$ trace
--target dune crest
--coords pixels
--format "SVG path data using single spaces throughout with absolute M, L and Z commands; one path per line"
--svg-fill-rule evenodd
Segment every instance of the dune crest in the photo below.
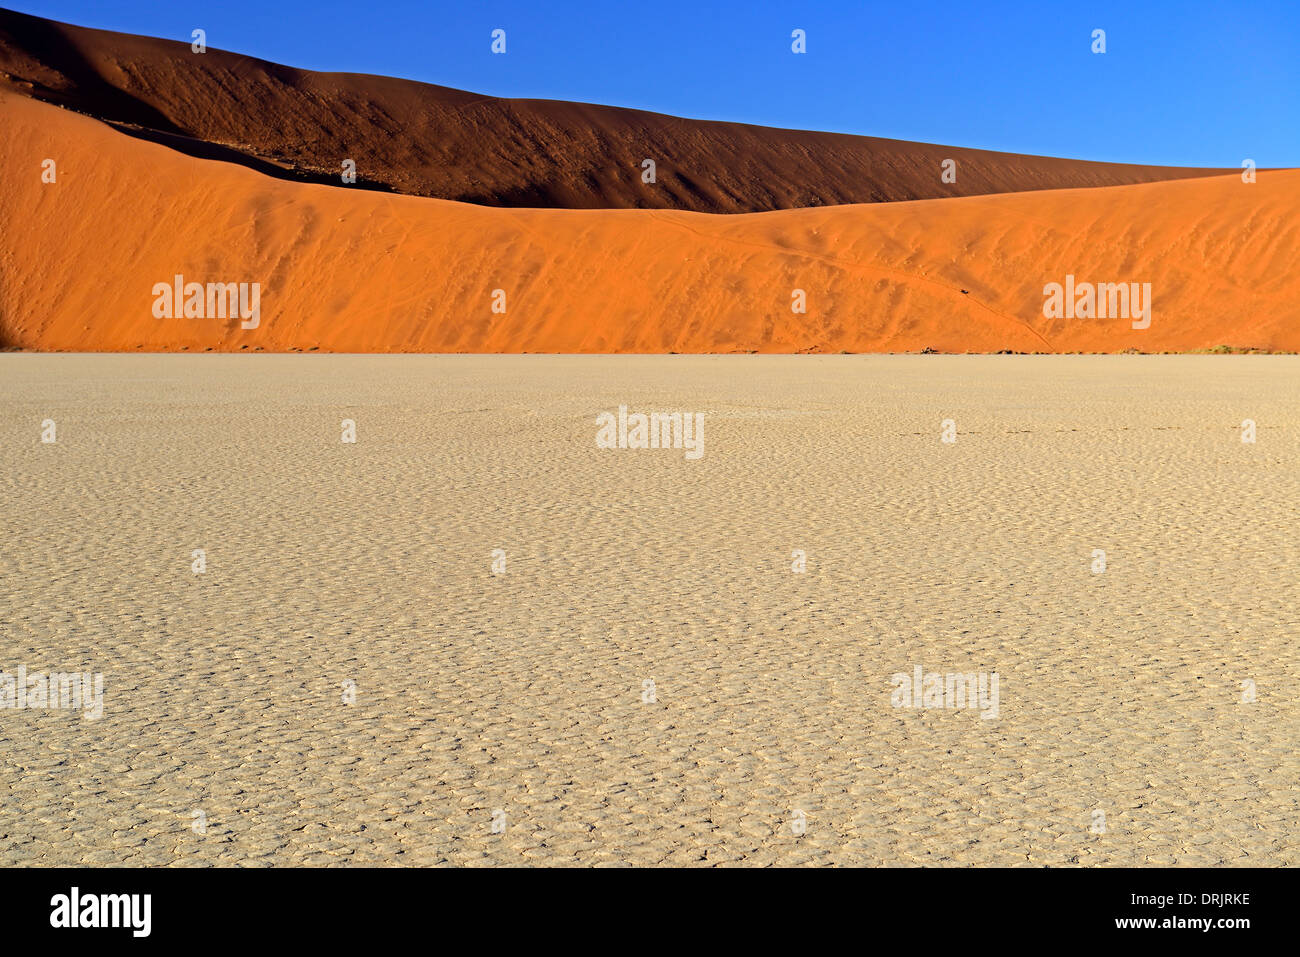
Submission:
M 67 107 L 192 155 L 234 162 L 274 176 L 337 185 L 343 159 L 354 158 L 361 187 L 493 206 L 557 208 L 654 208 L 733 213 L 1052 189 L 1108 186 L 1221 174 L 1222 170 L 1098 163 L 839 134 L 777 129 L 736 123 L 692 120 L 643 111 L 569 102 L 497 98 L 396 78 L 340 73 L 315 73 L 211 48 L 196 56 L 187 43 L 82 28 L 0 9 L 0 89 Z M 943 182 L 942 165 L 949 158 L 956 163 L 956 182 Z M 655 183 L 642 182 L 642 162 L 656 161 Z

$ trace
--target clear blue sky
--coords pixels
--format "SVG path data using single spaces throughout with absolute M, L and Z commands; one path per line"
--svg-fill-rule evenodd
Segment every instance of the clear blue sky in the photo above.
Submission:
M 209 45 L 304 68 L 394 75 L 500 96 L 564 99 L 642 108 L 683 116 L 865 134 L 982 148 L 1120 162 L 1236 167 L 1248 156 L 1262 166 L 1300 166 L 1300 0 L 1070 2 L 1066 0 L 1019 0 L 790 3 L 659 0 L 574 3 L 552 0 L 521 2 L 359 0 L 191 2 L 187 0 L 0 0 L 12 8 L 81 25 L 186 40 L 195 26 L 206 29 Z M 497 27 L 507 30 L 507 54 L 490 54 L 490 32 Z M 797 27 L 807 31 L 807 54 L 790 53 L 790 33 Z M 1106 30 L 1107 53 L 1090 52 L 1094 28 Z

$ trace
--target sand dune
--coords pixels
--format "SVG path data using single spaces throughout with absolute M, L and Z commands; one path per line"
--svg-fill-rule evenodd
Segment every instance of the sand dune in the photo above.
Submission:
M 0 87 L 120 124 L 134 132 L 202 156 L 234 160 L 271 174 L 337 184 L 343 158 L 355 159 L 360 184 L 405 193 L 495 206 L 585 208 L 665 208 L 724 213 L 1147 182 L 1221 173 L 1216 170 L 1093 163 L 884 139 L 689 120 L 641 111 L 558 101 L 500 99 L 416 82 L 366 75 L 309 72 L 213 49 L 196 56 L 186 43 L 81 28 L 0 10 Z M 941 162 L 948 157 L 957 161 L 957 183 L 941 182 Z M 641 162 L 648 157 L 657 162 L 657 183 L 642 183 Z
M 0 93 L 5 135 L 0 158 L 9 173 L 0 192 L 0 222 L 22 229 L 0 260 L 0 344 L 28 349 L 503 352 L 954 351 L 1165 351 L 1228 346 L 1299 350 L 1300 171 L 1262 172 L 1254 185 L 1233 176 L 1086 190 L 1066 190 L 724 216 L 645 210 L 514 210 L 279 181 L 231 164 L 197 159 L 117 132 L 100 122 L 29 99 Z M 1045 319 L 1043 287 L 1069 274 L 1087 282 L 1151 282 L 1154 320 L 1142 331 L 1122 319 Z M 259 282 L 262 290 L 260 326 L 247 330 L 231 319 L 155 319 L 151 289 L 178 274 L 197 282 Z M 40 182 L 42 159 L 57 159 L 57 183 Z M 806 290 L 807 314 L 791 312 L 793 289 Z M 505 292 L 506 314 L 492 313 L 493 290 Z

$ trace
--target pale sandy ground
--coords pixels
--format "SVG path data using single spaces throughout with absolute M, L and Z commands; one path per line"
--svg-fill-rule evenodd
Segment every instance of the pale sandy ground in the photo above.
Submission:
M 1300 360 L 1284 357 L 602 357 L 94 356 L 0 356 L 0 669 L 104 671 L 107 711 L 97 724 L 66 712 L 0 711 L 0 863 L 7 864 L 1204 864 L 1300 865 L 1297 610 Z M 705 457 L 692 463 L 675 451 L 598 451 L 594 416 L 619 406 L 707 412 Z M 935 671 L 998 671 L 1001 715 L 893 709 L 889 676 L 918 664 Z M 39 443 L 42 419 L 57 420 L 58 444 Z M 358 443 L 340 443 L 340 419 L 356 419 Z M 491 549 L 507 549 L 506 574 L 490 574 Z M 207 549 L 207 574 L 191 574 L 190 552 Z M 808 550 L 807 574 L 790 572 L 793 548 Z M 958 442 L 939 442 L 941 419 L 957 421 Z M 1257 444 L 1240 442 L 1242 419 L 1258 422 Z M 1106 573 L 1090 572 L 1092 549 L 1108 551 Z M 1089 833 L 1094 809 L 1106 811 L 1107 833 Z M 1257 682 L 1258 701 L 1242 703 L 1242 680 Z M 206 835 L 191 832 L 193 810 L 208 815 Z M 658 703 L 641 702 L 644 679 L 655 680 Z M 806 813 L 807 833 L 792 834 L 792 811 Z M 490 833 L 495 808 L 506 812 L 506 832 Z M 346 680 L 358 683 L 355 705 L 341 700 Z

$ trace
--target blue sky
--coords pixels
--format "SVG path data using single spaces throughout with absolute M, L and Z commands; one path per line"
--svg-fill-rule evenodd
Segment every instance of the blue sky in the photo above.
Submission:
M 1300 166 L 1300 0 L 1253 0 L 1244 3 L 1129 0 L 1117 3 L 1013 0 L 795 3 L 739 2 L 467 2 L 226 0 L 206 3 L 183 0 L 2 0 L 14 9 L 83 25 L 186 40 L 195 27 L 206 29 L 209 45 L 304 68 L 395 75 L 494 95 L 574 100 L 648 109 L 683 116 L 865 134 L 982 148 L 1120 162 L 1236 167 L 1247 157 L 1262 166 Z M 507 30 L 507 54 L 490 53 L 490 32 L 499 27 Z M 795 27 L 807 31 L 807 54 L 790 53 L 790 33 Z M 1095 28 L 1106 30 L 1106 53 L 1090 52 Z

